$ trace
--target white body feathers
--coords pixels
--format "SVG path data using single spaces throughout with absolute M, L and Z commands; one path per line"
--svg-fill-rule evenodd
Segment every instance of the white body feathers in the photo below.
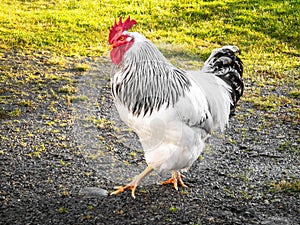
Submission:
M 228 122 L 230 111 L 231 100 L 230 93 L 230 87 L 222 80 L 212 74 L 199 71 L 182 72 L 169 63 L 156 48 L 156 47 L 141 35 L 137 33 L 125 32 L 132 36 L 136 41 L 124 56 L 124 59 L 120 66 L 117 66 L 112 78 L 112 90 L 116 106 L 121 118 L 139 137 L 143 147 L 147 164 L 152 166 L 157 172 L 162 173 L 174 170 L 183 170 L 188 169 L 199 156 L 203 150 L 205 145 L 204 141 L 213 131 L 219 128 L 222 130 Z M 175 93 L 168 95 L 164 100 L 165 90 L 169 90 Z M 174 81 L 178 75 L 184 77 L 176 83 Z M 151 86 L 153 82 L 157 82 L 157 89 Z M 131 101 L 138 101 L 142 99 L 140 105 Z M 144 45 L 148 46 L 145 51 L 142 51 Z M 139 56 L 138 54 L 147 54 L 148 50 L 150 55 L 143 55 Z M 138 84 L 134 83 L 134 79 L 138 79 Z M 164 72 L 157 64 L 163 67 Z M 130 89 L 125 85 L 131 85 Z M 167 84 L 160 84 L 164 82 Z M 159 103 L 152 102 L 159 101 Z

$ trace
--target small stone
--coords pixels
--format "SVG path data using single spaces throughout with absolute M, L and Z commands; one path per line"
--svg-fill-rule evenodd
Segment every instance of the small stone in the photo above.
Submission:
M 86 187 L 82 189 L 79 192 L 80 195 L 88 196 L 93 197 L 106 197 L 108 195 L 108 191 L 104 189 L 96 187 Z
M 256 131 L 259 130 L 255 127 L 249 127 L 249 131 Z
M 271 203 L 267 200 L 268 199 L 264 200 L 264 204 L 269 205 Z
M 286 218 L 275 217 L 271 217 L 261 222 L 262 225 L 289 225 L 290 223 L 288 219 Z
M 241 145 L 238 147 L 242 150 L 244 150 L 248 148 L 247 146 L 242 144 L 243 145 Z

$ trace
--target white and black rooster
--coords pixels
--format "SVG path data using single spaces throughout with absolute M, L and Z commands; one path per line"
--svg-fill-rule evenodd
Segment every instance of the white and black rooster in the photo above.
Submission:
M 110 56 L 114 66 L 111 83 L 112 94 L 118 111 L 122 120 L 138 135 L 142 145 L 148 167 L 127 185 L 118 187 L 112 194 L 117 194 L 130 189 L 134 198 L 136 188 L 144 177 L 154 170 L 160 173 L 172 172 L 172 177 L 168 180 L 160 183 L 165 184 L 172 183 L 177 190 L 178 185 L 185 186 L 182 180 L 183 176 L 179 171 L 186 171 L 199 156 L 204 149 L 206 139 L 217 129 L 223 130 L 227 124 L 230 116 L 234 113 L 237 102 L 243 93 L 244 86 L 242 80 L 243 66 L 241 60 L 234 54 L 240 51 L 237 46 L 225 46 L 213 51 L 201 70 L 197 71 L 184 71 L 172 65 L 150 41 L 142 35 L 136 32 L 127 32 L 137 23 L 129 17 L 123 22 L 121 17 L 119 23 L 115 22 L 110 31 L 108 40 L 111 48 Z

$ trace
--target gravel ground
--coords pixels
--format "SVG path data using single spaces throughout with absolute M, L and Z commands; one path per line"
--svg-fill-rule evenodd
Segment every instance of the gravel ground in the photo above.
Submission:
M 108 59 L 97 60 L 83 59 L 92 67 L 84 74 L 72 70 L 70 79 L 52 80 L 37 88 L 37 84 L 29 82 L 22 86 L 12 78 L 5 83 L 0 84 L 2 97 L 0 104 L 0 149 L 1 182 L 0 187 L 0 224 L 226 224 L 244 224 L 285 225 L 300 224 L 299 178 L 300 174 L 299 148 L 297 144 L 299 140 L 299 123 L 291 120 L 292 116 L 288 104 L 277 112 L 268 112 L 257 110 L 251 103 L 241 101 L 236 116 L 230 120 L 230 126 L 224 134 L 217 134 L 210 139 L 205 152 L 186 174 L 187 189 L 181 188 L 177 191 L 170 186 L 161 186 L 156 183 L 164 179 L 154 174 L 145 180 L 137 190 L 136 199 L 132 198 L 129 191 L 113 197 L 108 195 L 114 186 L 125 184 L 131 178 L 145 168 L 141 147 L 135 135 L 119 119 L 110 97 L 109 78 L 111 67 Z M 29 95 L 16 94 L 21 98 L 30 99 L 35 107 L 2 100 L 7 99 L 14 89 L 28 90 Z M 71 82 L 76 87 L 71 102 L 64 89 Z M 45 55 L 43 59 L 37 58 L 34 65 L 42 70 L 45 65 L 36 63 L 45 60 Z M 15 66 L 17 56 L 7 56 L 7 60 Z M 7 112 L 16 112 L 16 105 L 22 109 L 21 114 L 13 116 Z M 246 79 L 247 91 L 252 84 Z M 50 74 L 56 74 L 61 72 L 54 69 Z M 274 94 L 280 95 L 284 93 L 273 90 Z M 266 93 L 271 91 L 265 87 Z M 23 58 L 19 58 L 22 65 Z

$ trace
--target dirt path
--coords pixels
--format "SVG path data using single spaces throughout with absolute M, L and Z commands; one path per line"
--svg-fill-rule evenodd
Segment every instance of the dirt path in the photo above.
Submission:
M 109 93 L 110 62 L 103 58 L 100 62 L 85 61 L 91 65 L 90 70 L 83 75 L 73 75 L 70 80 L 62 80 L 49 82 L 37 89 L 37 83 L 28 83 L 20 87 L 28 89 L 35 107 L 23 106 L 21 114 L 13 116 L 7 112 L 14 112 L 15 106 L 10 102 L 1 102 L 2 117 L 0 121 L 0 164 L 1 172 L 0 195 L 0 224 L 271 224 L 300 224 L 299 178 L 300 174 L 299 150 L 297 144 L 299 140 L 299 124 L 286 120 L 283 115 L 287 115 L 286 108 L 282 108 L 279 113 L 266 116 L 264 111 L 256 110 L 251 104 L 242 101 L 236 116 L 231 120 L 231 124 L 224 134 L 218 134 L 211 138 L 204 155 L 192 167 L 185 180 L 189 187 L 176 191 L 170 186 L 160 186 L 155 183 L 163 179 L 154 174 L 138 188 L 135 201 L 128 192 L 117 196 L 107 196 L 114 186 L 123 184 L 143 169 L 145 165 L 141 148 L 136 137 L 118 118 Z M 61 89 L 71 82 L 76 88 L 71 101 Z M 2 91 L 2 96 L 10 96 L 7 84 L 1 83 Z M 16 81 L 11 80 L 12 87 L 18 88 Z M 43 96 L 43 101 L 37 100 Z

